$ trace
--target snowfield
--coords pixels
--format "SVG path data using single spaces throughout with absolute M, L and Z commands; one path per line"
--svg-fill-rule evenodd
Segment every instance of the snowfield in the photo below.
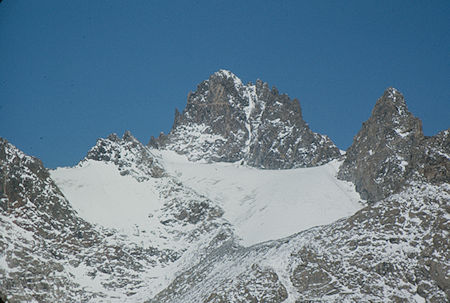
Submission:
M 185 185 L 214 201 L 225 211 L 224 217 L 234 226 L 236 234 L 242 239 L 240 244 L 247 246 L 266 241 L 282 238 L 315 226 L 327 224 L 351 215 L 364 206 L 352 183 L 338 180 L 336 174 L 341 162 L 334 161 L 322 166 L 310 168 L 301 168 L 285 170 L 263 170 L 233 163 L 208 163 L 190 162 L 184 156 L 171 151 L 159 151 L 153 150 L 160 158 L 167 171 L 178 178 Z
M 91 223 L 98 224 L 108 228 L 113 228 L 123 231 L 135 231 L 134 225 L 146 225 L 149 221 L 148 215 L 152 213 L 160 207 L 161 203 L 156 192 L 155 186 L 158 179 L 151 179 L 146 182 L 139 182 L 130 175 L 121 176 L 117 168 L 113 163 L 90 160 L 86 160 L 75 167 L 61 168 L 51 171 L 51 175 L 68 200 L 71 202 L 73 207 L 83 219 Z
M 151 150 L 164 166 L 168 173 L 199 194 L 204 195 L 224 210 L 224 219 L 231 223 L 237 236 L 241 239 L 240 245 L 248 246 L 265 241 L 282 238 L 318 225 L 323 225 L 353 214 L 364 206 L 351 183 L 338 180 L 335 176 L 341 162 L 334 161 L 319 167 L 284 170 L 262 170 L 235 163 L 205 163 L 188 161 L 186 157 L 171 151 Z M 69 168 L 59 168 L 51 172 L 52 177 L 79 215 L 89 222 L 110 228 L 114 228 L 130 235 L 149 228 L 150 217 L 164 203 L 159 199 L 158 188 L 159 179 L 151 179 L 140 183 L 131 176 L 121 176 L 115 165 L 111 163 L 89 160 L 75 167 Z

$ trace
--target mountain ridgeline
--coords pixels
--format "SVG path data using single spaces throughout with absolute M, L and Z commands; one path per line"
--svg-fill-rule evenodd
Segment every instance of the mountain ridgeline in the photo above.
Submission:
M 220 162 L 234 162 L 238 161 L 254 167 L 272 169 L 285 169 L 297 167 L 309 167 L 323 164 L 339 157 L 340 153 L 338 149 L 327 136 L 322 135 L 312 132 L 309 127 L 303 119 L 298 99 L 291 100 L 286 94 L 280 94 L 276 88 L 269 89 L 268 85 L 260 80 L 253 84 L 243 85 L 240 79 L 228 71 L 220 70 L 199 85 L 196 92 L 189 94 L 186 107 L 182 113 L 176 111 L 174 124 L 170 133 L 150 140 L 149 145 L 157 148 L 174 150 L 179 153 L 185 154 L 190 160 L 202 160 Z
M 299 102 L 259 81 L 245 85 L 232 72 L 220 70 L 201 83 L 195 92 L 188 94 L 186 107 L 181 113 L 176 111 L 173 127 L 167 135 L 162 134 L 144 145 L 127 131 L 121 138 L 114 134 L 98 140 L 79 164 L 73 167 L 47 170 L 39 159 L 26 155 L 5 139 L 0 138 L 0 302 L 166 302 L 175 303 L 272 302 L 449 302 L 450 295 L 450 128 L 430 137 L 424 136 L 421 121 L 409 112 L 402 93 L 389 87 L 376 102 L 370 117 L 365 121 L 344 155 L 327 136 L 312 132 L 303 118 Z M 339 217 L 298 230 L 298 221 L 307 220 L 304 213 L 324 215 L 329 210 Z M 262 231 L 269 233 L 271 228 L 277 231 L 287 228 L 289 233 L 261 238 Z M 245 242 L 243 238 L 257 235 L 257 241 Z M 285 208 L 293 205 L 297 211 L 287 214 Z
M 263 169 L 286 169 L 300 167 L 311 167 L 323 164 L 342 157 L 340 151 L 327 136 L 312 132 L 308 125 L 303 119 L 300 104 L 296 98 L 292 100 L 285 94 L 280 94 L 276 88 L 269 89 L 269 85 L 260 80 L 246 85 L 230 71 L 220 70 L 198 85 L 197 91 L 189 94 L 186 107 L 181 114 L 177 109 L 173 126 L 168 135 L 162 134 L 157 138 L 152 137 L 147 145 L 152 148 L 172 150 L 185 155 L 192 161 L 204 160 L 208 162 L 236 162 Z M 362 198 L 371 202 L 379 200 L 399 191 L 410 178 L 425 178 L 431 182 L 448 182 L 450 178 L 450 166 L 447 156 L 450 152 L 449 130 L 445 130 L 433 137 L 424 137 L 422 129 L 422 122 L 408 111 L 403 95 L 394 88 L 388 88 L 376 103 L 371 116 L 363 125 L 346 153 L 345 160 L 338 174 L 339 179 L 353 182 Z

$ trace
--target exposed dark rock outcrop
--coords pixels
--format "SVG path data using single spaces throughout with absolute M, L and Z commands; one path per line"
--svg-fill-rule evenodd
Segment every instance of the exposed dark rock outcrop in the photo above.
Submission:
M 5 140 L 0 137 L 0 257 L 4 258 L 0 272 L 0 289 L 7 295 L 11 302 L 29 302 L 34 300 L 41 302 L 58 301 L 64 297 L 75 293 L 76 284 L 69 278 L 69 274 L 63 271 L 63 267 L 58 260 L 77 253 L 85 247 L 91 246 L 98 238 L 98 234 L 91 229 L 91 225 L 78 218 L 68 202 L 50 177 L 48 171 L 43 166 L 41 161 L 37 159 L 24 154 Z
M 298 99 L 291 100 L 286 94 L 280 94 L 276 88 L 269 89 L 268 85 L 259 80 L 254 84 L 244 85 L 235 75 L 228 71 L 220 70 L 198 86 L 197 91 L 189 94 L 186 107 L 182 113 L 176 112 L 172 131 L 167 135 L 160 135 L 158 139 L 152 138 L 148 144 L 152 147 L 174 150 L 179 153 L 186 154 L 190 160 L 222 161 L 227 162 L 243 161 L 249 165 L 260 168 L 277 169 L 314 166 L 323 164 L 339 157 L 340 153 L 338 149 L 327 136 L 322 135 L 312 132 L 303 119 Z
M 449 157 L 450 153 L 448 131 L 443 132 L 434 137 L 426 138 L 423 134 L 421 121 L 408 111 L 403 95 L 394 88 L 388 88 L 376 103 L 371 116 L 363 125 L 361 129 L 355 137 L 353 143 L 347 151 L 345 160 L 339 171 L 338 177 L 352 182 L 356 185 L 356 189 L 364 199 L 375 201 L 385 198 L 393 193 L 399 192 L 409 178 L 420 179 L 424 177 L 431 182 L 448 182 L 450 169 Z
M 11 213 L 18 209 L 25 207 L 31 200 L 34 207 L 39 211 L 48 214 L 55 222 L 70 222 L 71 225 L 78 225 L 77 221 L 73 215 L 73 211 L 61 192 L 51 178 L 48 171 L 39 159 L 25 155 L 6 140 L 0 137 L 0 209 L 7 213 Z M 45 235 L 46 227 L 42 226 L 37 228 Z
M 436 183 L 450 183 L 450 127 L 449 129 L 442 131 L 435 136 L 426 138 L 420 148 L 420 152 L 413 155 L 413 162 L 416 163 L 418 177 L 423 177 L 427 182 Z

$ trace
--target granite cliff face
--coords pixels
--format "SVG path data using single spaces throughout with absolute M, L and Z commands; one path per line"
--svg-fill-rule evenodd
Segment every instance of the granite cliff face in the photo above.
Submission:
M 434 137 L 426 138 L 423 134 L 421 121 L 408 111 L 403 95 L 397 90 L 393 88 L 388 88 L 376 103 L 370 118 L 363 124 L 361 129 L 355 137 L 353 143 L 347 151 L 345 160 L 338 174 L 339 178 L 353 182 L 362 198 L 371 201 L 377 201 L 387 197 L 393 193 L 399 192 L 409 179 L 420 179 L 424 177 L 429 181 L 436 182 L 449 182 L 449 158 L 450 153 L 448 131 L 444 131 Z
M 439 184 L 442 183 L 450 183 L 450 128 L 443 131 L 432 137 L 426 138 L 424 143 L 421 147 L 422 152 L 417 155 L 417 159 L 413 159 L 418 163 L 419 170 L 419 174 L 424 177 L 426 181 Z
M 182 113 L 176 112 L 174 124 L 170 134 L 150 139 L 149 146 L 172 150 L 185 155 L 192 161 L 198 160 L 232 162 L 239 161 L 258 168 L 279 169 L 284 169 L 296 167 L 307 167 L 321 165 L 339 157 L 340 153 L 338 149 L 327 136 L 322 135 L 312 132 L 309 127 L 303 119 L 300 105 L 297 99 L 291 100 L 286 94 L 280 94 L 276 88 L 269 89 L 268 85 L 259 80 L 254 84 L 245 85 L 235 75 L 228 71 L 220 70 L 199 85 L 197 91 L 189 94 L 186 107 Z

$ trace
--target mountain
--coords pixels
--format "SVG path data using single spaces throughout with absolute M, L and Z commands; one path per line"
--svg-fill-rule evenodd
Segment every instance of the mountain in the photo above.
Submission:
M 105 139 L 99 139 L 97 143 L 88 153 L 84 161 L 93 160 L 113 163 L 118 169 L 121 175 L 131 175 L 139 181 L 149 180 L 151 178 L 159 178 L 164 176 L 164 169 L 155 159 L 148 149 L 143 146 L 128 130 L 123 136 L 123 138 L 119 138 L 116 134 L 112 134 Z
M 206 252 L 232 237 L 229 224 L 221 218 L 224 212 L 211 201 L 182 186 L 176 179 L 167 176 L 145 147 L 127 132 L 121 139 L 114 135 L 99 140 L 79 165 L 73 168 L 62 168 L 49 173 L 38 159 L 27 156 L 4 139 L 0 141 L 1 180 L 0 245 L 0 293 L 5 293 L 11 302 L 102 302 L 106 301 L 127 302 L 141 301 L 171 281 L 178 270 L 182 270 L 191 262 L 198 262 Z M 64 189 L 64 195 L 54 181 Z M 71 186 L 79 188 L 74 193 Z M 83 206 L 90 210 L 87 215 Z M 71 199 L 70 204 L 65 196 Z
M 425 177 L 432 183 L 450 182 L 450 169 L 448 159 L 450 151 L 449 129 L 431 138 L 426 138 L 423 134 L 421 121 L 408 111 L 403 95 L 397 90 L 393 88 L 388 88 L 376 103 L 371 116 L 363 125 L 361 129 L 355 137 L 353 143 L 347 151 L 345 160 L 339 172 L 339 178 L 353 182 L 362 198 L 371 201 L 376 201 L 387 197 L 393 193 L 399 192 L 408 180 Z
M 447 302 L 450 297 L 450 129 L 445 130 L 432 137 L 423 136 L 421 121 L 409 112 L 402 94 L 394 88 L 388 88 L 376 103 L 371 115 L 354 138 L 353 143 L 343 156 L 326 136 L 313 133 L 303 120 L 299 103 L 260 82 L 245 85 L 231 72 L 221 70 L 200 84 L 196 92 L 189 94 L 187 107 L 175 116 L 174 126 L 169 134 L 153 138 L 146 147 L 127 131 L 121 138 L 114 134 L 98 140 L 78 165 L 49 171 L 35 158 L 26 155 L 4 139 L 0 139 L 0 302 L 351 302 Z
M 330 224 L 312 228 L 279 240 L 270 241 L 248 247 L 230 247 L 208 256 L 209 258 L 176 278 L 168 288 L 148 302 L 369 302 L 446 302 L 450 296 L 450 242 L 448 236 L 450 225 L 450 185 L 449 170 L 450 158 L 449 129 L 429 138 L 423 136 L 421 122 L 408 111 L 403 97 L 395 88 L 388 88 L 376 104 L 369 119 L 356 136 L 337 174 L 339 178 L 354 182 L 356 190 L 371 203 L 353 215 Z
M 308 167 L 320 165 L 340 157 L 340 152 L 327 136 L 322 135 L 312 132 L 302 117 L 300 105 L 297 99 L 291 100 L 286 94 L 280 94 L 276 88 L 269 89 L 268 85 L 260 80 L 253 84 L 244 85 L 241 80 L 229 71 L 220 70 L 199 85 L 196 92 L 189 94 L 186 107 L 182 113 L 176 112 L 173 127 L 168 135 L 161 135 L 158 139 L 152 138 L 149 143 L 150 146 L 162 149 L 172 150 L 185 155 L 192 161 L 202 160 L 220 162 L 233 162 L 240 161 L 250 166 L 269 169 L 284 169 L 298 167 Z

